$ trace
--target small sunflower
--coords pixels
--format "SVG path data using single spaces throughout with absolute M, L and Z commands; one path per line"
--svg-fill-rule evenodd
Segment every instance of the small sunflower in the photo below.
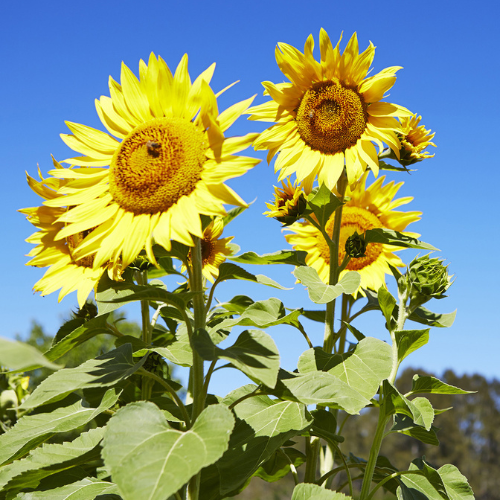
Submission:
M 93 255 L 78 259 L 74 257 L 74 250 L 78 244 L 85 236 L 86 232 L 73 234 L 64 239 L 56 239 L 56 235 L 64 228 L 64 223 L 57 221 L 67 210 L 57 207 L 42 206 L 27 208 L 19 210 L 39 230 L 25 241 L 37 245 L 27 255 L 33 258 L 26 264 L 35 267 L 49 267 L 42 278 L 34 285 L 33 290 L 44 296 L 60 289 L 58 300 L 61 301 L 63 297 L 76 290 L 79 306 L 83 307 L 88 296 L 108 267 L 104 265 L 97 268 L 93 268 Z M 66 181 L 52 177 L 44 179 L 39 171 L 39 181 L 27 175 L 28 183 L 34 192 L 46 200 L 57 198 L 57 191 L 65 185 Z M 119 275 L 114 274 L 113 279 L 119 279 Z M 63 168 L 55 162 L 54 161 L 56 168 Z
M 401 232 L 411 223 L 420 219 L 421 212 L 401 212 L 393 209 L 410 202 L 413 198 L 409 197 L 393 199 L 403 182 L 396 184 L 392 181 L 383 186 L 385 176 L 380 177 L 369 187 L 365 189 L 367 171 L 353 189 L 347 188 L 346 196 L 348 200 L 343 208 L 339 245 L 339 264 L 343 261 L 345 254 L 345 245 L 348 238 L 356 232 L 361 236 L 367 229 L 380 228 L 386 228 Z M 391 273 L 388 264 L 397 267 L 404 267 L 403 261 L 392 252 L 402 249 L 398 247 L 376 243 L 369 243 L 366 247 L 365 256 L 358 258 L 352 258 L 340 277 L 348 271 L 358 271 L 361 276 L 361 283 L 360 288 L 376 290 L 385 283 L 385 274 Z M 320 232 L 308 221 L 294 224 L 288 228 L 293 234 L 284 235 L 287 240 L 295 249 L 307 252 L 306 263 L 317 271 L 323 282 L 328 283 L 330 258 L 328 246 Z M 334 215 L 332 215 L 326 225 L 326 229 L 330 235 L 333 231 Z M 415 233 L 404 233 L 412 235 Z
M 237 245 L 230 243 L 234 237 L 220 238 L 223 232 L 224 226 L 223 217 L 216 217 L 205 229 L 201 238 L 202 272 L 204 277 L 213 283 L 219 274 L 219 266 L 225 261 L 227 256 L 233 255 L 237 250 Z M 190 260 L 190 253 L 187 258 Z
M 249 134 L 243 137 L 225 138 L 224 133 L 249 106 L 253 98 L 238 103 L 219 114 L 215 95 L 209 85 L 215 65 L 211 66 L 192 83 L 188 71 L 186 54 L 182 59 L 173 76 L 165 62 L 151 53 L 147 66 L 141 59 L 139 66 L 140 80 L 123 63 L 120 84 L 109 78 L 110 97 L 102 97 L 96 101 L 96 109 L 103 124 L 111 135 L 84 125 L 66 122 L 73 135 L 61 135 L 64 142 L 72 149 L 85 155 L 64 160 L 74 168 L 57 169 L 48 173 L 67 181 L 58 192 L 59 196 L 44 203 L 50 207 L 68 207 L 67 211 L 57 220 L 66 224 L 55 236 L 55 241 L 67 239 L 73 235 L 92 230 L 74 250 L 76 260 L 93 256 L 93 269 L 97 270 L 107 262 L 121 262 L 123 268 L 129 265 L 144 247 L 149 260 L 155 263 L 152 247 L 153 240 L 170 251 L 171 239 L 193 247 L 192 235 L 203 238 L 200 214 L 213 216 L 226 214 L 223 204 L 246 206 L 245 202 L 223 182 L 239 176 L 257 164 L 260 160 L 234 155 L 250 145 L 257 134 Z
M 263 213 L 268 217 L 274 218 L 284 224 L 290 224 L 300 218 L 306 207 L 307 202 L 302 187 L 296 182 L 292 185 L 288 177 L 282 183 L 282 187 L 274 187 L 274 200 L 271 204 L 266 202 L 269 211 Z
M 399 135 L 401 145 L 400 158 L 400 162 L 405 165 L 409 165 L 427 158 L 431 158 L 435 156 L 424 150 L 429 146 L 437 147 L 432 141 L 435 135 L 431 130 L 427 130 L 423 125 L 419 125 L 422 117 L 415 114 L 410 117 L 406 117 L 400 118 L 401 126 L 401 131 Z
M 275 164 L 275 171 L 280 171 L 279 180 L 295 172 L 298 180 L 306 186 L 311 186 L 317 175 L 319 183 L 333 189 L 345 166 L 349 184 L 354 184 L 368 167 L 378 176 L 379 164 L 375 143 L 381 151 L 385 142 L 399 157 L 400 143 L 396 134 L 401 128 L 397 118 L 409 116 L 410 112 L 401 106 L 381 101 L 385 94 L 394 85 L 399 67 L 390 67 L 373 76 L 366 77 L 376 50 L 372 44 L 360 55 L 356 33 L 351 38 L 342 55 L 339 50 L 340 39 L 334 49 L 326 32 L 321 28 L 320 35 L 321 61 L 316 61 L 313 56 L 314 41 L 311 34 L 306 41 L 303 53 L 288 44 L 279 43 L 275 53 L 279 68 L 291 83 L 262 82 L 272 101 L 248 109 L 252 119 L 277 123 L 262 133 L 254 145 L 256 149 L 269 149 L 268 162 L 279 151 Z

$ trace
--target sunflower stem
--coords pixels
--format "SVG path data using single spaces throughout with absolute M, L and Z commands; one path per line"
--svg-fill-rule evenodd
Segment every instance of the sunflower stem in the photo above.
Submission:
M 189 272 L 189 283 L 190 289 L 194 294 L 193 299 L 194 321 L 194 332 L 206 328 L 206 314 L 203 290 L 202 257 L 201 240 L 197 237 L 193 237 L 195 245 L 191 250 L 191 272 Z M 203 360 L 191 343 L 193 355 L 193 364 L 190 375 L 193 402 L 191 420 L 192 425 L 205 407 L 204 368 Z M 199 497 L 201 473 L 198 473 L 189 481 L 187 491 L 187 500 L 198 500 Z
M 329 266 L 330 270 L 329 275 L 329 285 L 337 285 L 339 274 L 339 261 L 338 263 L 340 233 L 343 204 L 335 211 L 334 220 L 334 224 L 331 239 L 331 244 L 327 241 L 330 253 Z M 323 347 L 326 353 L 332 353 L 334 345 L 334 340 L 335 336 L 334 327 L 335 299 L 327 304 L 326 309 L 325 330 Z M 339 194 L 339 198 L 343 202 L 344 197 L 347 185 L 347 177 L 344 171 L 337 183 L 337 190 Z
M 141 300 L 141 309 L 142 331 L 142 341 L 148 346 L 150 346 L 152 342 L 152 327 L 150 321 L 149 304 L 149 300 Z M 143 376 L 142 381 L 141 394 L 141 398 L 146 401 L 150 399 L 154 382 L 146 376 Z M 148 274 L 147 269 L 143 271 L 136 271 L 135 276 L 136 280 L 139 285 L 147 285 L 148 281 Z

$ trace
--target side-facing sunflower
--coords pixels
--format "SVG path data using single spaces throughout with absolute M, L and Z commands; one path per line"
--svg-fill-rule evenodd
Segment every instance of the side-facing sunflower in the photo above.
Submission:
M 62 135 L 64 143 L 84 156 L 64 160 L 75 168 L 57 169 L 48 173 L 67 181 L 58 191 L 59 196 L 44 203 L 50 207 L 69 207 L 58 220 L 66 225 L 55 235 L 55 241 L 63 240 L 79 233 L 93 229 L 74 250 L 75 259 L 82 259 L 93 255 L 93 268 L 98 269 L 107 262 L 120 262 L 124 268 L 130 264 L 144 247 L 150 261 L 155 262 L 152 247 L 153 239 L 169 251 L 172 239 L 189 246 L 194 246 L 192 235 L 203 238 L 200 215 L 225 215 L 224 203 L 245 206 L 245 202 L 223 182 L 239 176 L 257 164 L 260 160 L 234 155 L 251 145 L 257 134 L 249 134 L 243 137 L 225 138 L 224 133 L 249 106 L 253 98 L 238 103 L 219 114 L 216 97 L 209 85 L 215 65 L 211 66 L 192 83 L 188 71 L 186 54 L 182 59 L 173 75 L 164 61 L 152 53 L 147 64 L 140 60 L 140 80 L 123 63 L 120 84 L 109 78 L 110 97 L 102 97 L 96 101 L 96 108 L 102 122 L 111 135 L 84 125 L 66 122 L 73 135 Z
M 75 258 L 73 253 L 75 248 L 85 235 L 84 233 L 76 233 L 64 239 L 56 239 L 56 235 L 64 228 L 64 223 L 57 220 L 66 212 L 64 208 L 43 206 L 27 208 L 18 210 L 27 216 L 28 220 L 39 229 L 25 241 L 37 245 L 27 255 L 33 258 L 26 264 L 35 267 L 49 267 L 42 278 L 34 285 L 33 290 L 41 292 L 42 297 L 60 289 L 58 300 L 61 301 L 64 296 L 76 290 L 79 307 L 83 307 L 88 296 L 108 267 L 104 265 L 97 268 L 93 268 L 93 255 L 80 259 Z M 32 190 L 45 200 L 50 200 L 58 197 L 57 192 L 67 182 L 51 176 L 45 180 L 39 170 L 39 181 L 27 175 L 28 183 Z M 62 168 L 57 162 L 53 162 L 57 168 Z M 114 280 L 120 277 L 114 274 Z
M 221 238 L 224 228 L 223 217 L 215 217 L 209 225 L 205 228 L 201 242 L 202 272 L 204 277 L 213 283 L 219 275 L 219 266 L 225 261 L 227 256 L 233 255 L 237 251 L 239 247 L 231 243 L 234 237 Z M 190 259 L 190 253 L 187 258 Z
M 398 105 L 380 101 L 395 82 L 397 67 L 390 67 L 372 76 L 366 77 L 376 50 L 371 43 L 365 51 L 360 54 L 355 32 L 341 55 L 339 48 L 340 39 L 334 49 L 326 32 L 321 28 L 320 35 L 321 61 L 316 61 L 313 56 L 314 41 L 311 34 L 306 41 L 303 53 L 288 44 L 278 43 L 275 54 L 279 68 L 291 83 L 262 82 L 272 101 L 250 108 L 251 119 L 277 123 L 261 134 L 255 145 L 255 149 L 269 149 L 268 162 L 279 151 L 275 164 L 275 171 L 280 171 L 279 180 L 294 173 L 307 191 L 317 175 L 319 183 L 333 189 L 345 166 L 349 184 L 353 184 L 369 166 L 377 176 L 379 168 L 378 157 L 374 144 L 381 150 L 384 142 L 399 156 L 400 144 L 396 134 L 401 128 L 397 119 L 412 114 L 406 109 Z
M 401 131 L 399 136 L 401 144 L 400 161 L 403 165 L 410 165 L 424 159 L 434 157 L 434 155 L 424 150 L 429 146 L 437 147 L 432 141 L 435 135 L 431 130 L 427 130 L 423 125 L 419 125 L 422 117 L 415 114 L 410 117 L 406 117 L 400 118 L 401 126 Z
M 385 175 L 381 177 L 366 189 L 367 171 L 353 189 L 347 188 L 346 196 L 348 200 L 343 208 L 339 245 L 339 264 L 343 261 L 345 254 L 345 244 L 347 239 L 356 232 L 361 235 L 367 230 L 380 227 L 394 230 L 399 232 L 404 231 L 409 224 L 420 219 L 421 212 L 403 212 L 394 210 L 399 206 L 409 203 L 413 198 L 409 197 L 393 199 L 403 182 L 396 184 L 392 181 L 384 186 Z M 376 243 L 368 243 L 364 257 L 351 259 L 345 270 L 341 273 L 340 278 L 348 271 L 358 271 L 361 276 L 360 288 L 376 290 L 385 283 L 385 274 L 391 273 L 388 264 L 398 267 L 404 267 L 403 261 L 392 252 L 402 249 L 398 247 Z M 329 249 L 325 240 L 319 231 L 310 222 L 296 223 L 286 228 L 294 233 L 285 235 L 288 242 L 297 250 L 307 251 L 306 263 L 317 271 L 323 282 L 328 283 L 330 259 Z M 327 233 L 332 234 L 334 221 L 333 213 L 326 226 Z M 412 235 L 415 233 L 404 233 Z
M 282 188 L 274 186 L 274 200 L 271 204 L 266 202 L 269 211 L 263 213 L 268 217 L 271 217 L 286 225 L 290 224 L 300 218 L 306 207 L 307 203 L 302 186 L 297 184 L 296 181 L 293 185 L 288 177 L 282 183 Z

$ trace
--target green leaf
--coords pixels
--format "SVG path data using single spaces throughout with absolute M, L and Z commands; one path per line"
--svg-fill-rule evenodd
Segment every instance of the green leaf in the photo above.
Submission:
M 156 347 L 151 349 L 173 363 L 180 366 L 189 367 L 193 365 L 193 356 L 188 333 L 184 325 L 182 326 L 176 331 L 175 338 L 166 345 L 162 347 Z
M 165 257 L 157 258 L 158 266 L 159 264 L 160 268 L 158 268 L 151 266 L 151 269 L 148 270 L 148 278 L 152 279 L 153 278 L 158 278 L 167 275 L 180 275 L 185 279 L 184 274 L 175 268 L 173 262 L 172 257 L 168 256 L 163 256 Z
M 106 465 L 111 471 L 113 480 L 117 485 L 124 500 L 164 500 L 177 491 L 203 468 L 217 461 L 227 449 L 231 431 L 234 426 L 234 418 L 225 405 L 211 405 L 202 412 L 191 429 L 185 433 L 170 428 L 161 411 L 153 404 L 149 402 L 131 403 L 118 411 L 108 423 L 103 447 L 103 457 Z
M 398 246 L 406 248 L 411 248 L 429 250 L 438 251 L 440 250 L 427 243 L 421 241 L 415 238 L 396 231 L 384 228 L 374 228 L 372 229 L 368 229 L 365 233 L 365 239 L 366 243 L 378 243 Z
M 237 256 L 229 256 L 228 259 L 232 261 L 244 264 L 264 265 L 275 264 L 287 264 L 295 266 L 301 266 L 306 265 L 305 260 L 307 253 L 303 251 L 286 250 L 282 250 L 274 253 L 259 255 L 254 252 L 247 252 Z
M 310 372 L 322 371 L 326 372 L 343 361 L 342 355 L 336 354 L 332 354 L 326 353 L 321 347 L 315 347 L 304 352 L 299 358 L 297 367 L 300 373 L 304 374 Z
M 410 436 L 427 444 L 438 446 L 439 442 L 436 432 L 438 429 L 433 426 L 428 430 L 414 423 L 412 419 L 405 415 L 396 414 L 394 417 L 394 423 L 391 429 L 391 432 L 396 432 Z
M 69 394 L 79 389 L 90 388 L 110 387 L 127 378 L 137 371 L 145 363 L 146 357 L 142 358 L 138 363 L 134 363 L 132 356 L 132 348 L 130 344 L 126 344 L 118 348 L 88 361 L 75 368 L 62 369 L 45 379 L 22 404 L 20 408 L 25 410 L 35 408 L 39 406 L 61 400 Z
M 43 355 L 34 347 L 19 341 L 11 341 L 0 337 L 0 366 L 8 368 L 13 371 L 26 371 L 34 368 L 45 367 L 53 370 L 57 370 L 61 368 L 61 366 L 53 363 L 48 358 Z
M 337 425 L 335 416 L 330 412 L 326 410 L 322 409 L 318 409 L 311 412 L 312 417 L 313 416 L 314 420 L 309 431 L 313 435 L 321 437 L 324 439 L 336 442 L 343 442 L 344 438 L 331 431 L 336 431 Z
M 343 322 L 356 339 L 359 342 L 365 338 L 366 338 L 364 334 L 348 323 L 347 322 Z
M 53 345 L 45 354 L 46 357 L 52 361 L 56 360 L 72 349 L 99 334 L 110 334 L 111 330 L 107 325 L 109 314 L 104 314 L 88 321 L 63 337 L 60 341 Z
M 119 393 L 114 389 L 109 389 L 105 394 L 100 405 L 96 408 L 85 407 L 81 400 L 69 406 L 58 408 L 52 412 L 23 416 L 14 427 L 0 436 L 0 466 L 22 456 L 42 442 L 55 434 L 67 432 L 86 424 L 92 420 L 98 415 L 110 408 L 118 401 Z
M 456 309 L 454 312 L 450 313 L 441 314 L 432 312 L 425 308 L 420 306 L 410 315 L 409 319 L 418 323 L 423 324 L 427 326 L 440 327 L 448 327 L 452 326 L 456 316 Z
M 262 328 L 266 328 L 282 324 L 287 324 L 298 328 L 300 325 L 298 319 L 301 314 L 301 310 L 294 310 L 288 313 L 281 301 L 275 298 L 269 298 L 271 299 L 255 302 L 251 304 L 239 314 L 242 315 L 238 318 L 228 318 L 217 324 L 212 328 L 206 328 L 215 342 L 218 337 L 217 332 L 222 329 L 230 329 L 237 325 L 242 326 L 250 326 Z
M 361 281 L 360 275 L 355 271 L 347 272 L 342 278 L 337 285 L 328 285 L 323 282 L 314 268 L 306 266 L 296 268 L 293 272 L 294 276 L 308 289 L 309 298 L 314 302 L 318 304 L 322 304 L 330 302 L 342 294 L 350 294 L 357 290 Z
M 229 443 L 229 449 L 213 467 L 203 471 L 201 492 L 205 491 L 205 495 L 201 495 L 201 499 L 210 498 L 206 490 L 210 488 L 219 490 L 223 498 L 229 493 L 241 487 L 257 470 L 268 459 L 289 439 L 298 434 L 310 424 L 312 420 L 304 405 L 293 402 L 279 402 L 266 396 L 256 396 L 243 401 L 234 407 L 238 419 Z M 233 392 L 224 399 L 224 404 L 231 404 L 244 393 L 252 392 L 255 387 L 246 386 Z
M 325 324 L 325 320 L 326 314 L 324 310 L 303 310 L 301 314 L 307 318 L 307 319 L 321 323 Z
M 284 290 L 289 290 L 289 288 L 284 287 L 271 279 L 263 275 L 254 275 L 237 265 L 231 263 L 225 262 L 219 266 L 219 275 L 213 286 L 221 282 L 232 279 L 237 279 L 251 281 Z
M 434 419 L 434 411 L 429 401 L 425 398 L 416 398 L 411 401 L 404 396 L 388 381 L 384 379 L 383 386 L 383 410 L 386 416 L 397 413 L 406 415 L 411 418 L 418 425 L 422 426 L 427 430 L 429 430 Z
M 121 290 L 120 293 L 110 294 L 105 300 L 101 295 L 97 300 L 99 307 L 100 315 L 101 313 L 101 304 L 110 303 L 114 305 L 122 303 L 128 303 L 133 301 L 146 300 L 158 302 L 172 305 L 177 308 L 182 310 L 186 309 L 187 305 L 196 293 L 192 292 L 184 292 L 174 293 L 166 291 L 163 283 L 157 284 L 153 282 L 147 285 L 136 285 L 130 284 L 124 285 L 125 289 Z
M 315 215 L 321 227 L 325 227 L 331 216 L 343 203 L 323 184 L 318 188 L 317 188 L 308 196 L 307 205 L 307 209 Z
M 60 444 L 47 444 L 35 449 L 25 458 L 14 462 L 0 469 L 0 490 L 20 490 L 30 488 L 35 489 L 43 478 L 74 466 L 84 464 L 100 458 L 100 452 L 96 448 L 102 439 L 104 432 L 104 428 L 96 428 L 83 433 L 73 441 Z
M 392 347 L 379 339 L 367 337 L 358 343 L 354 351 L 344 356 L 344 361 L 328 371 L 329 373 L 337 377 L 367 399 L 371 399 L 377 392 L 382 381 L 390 375 L 392 367 Z
M 419 376 L 417 373 L 413 378 L 412 389 L 409 394 L 427 393 L 438 394 L 471 394 L 476 391 L 467 391 L 445 383 L 434 377 L 430 376 Z
M 371 402 L 361 394 L 334 375 L 324 372 L 310 372 L 303 374 L 297 375 L 286 373 L 289 378 L 281 377 L 280 382 L 277 387 L 279 396 L 283 399 L 294 400 L 307 405 L 312 404 L 319 404 L 342 409 L 348 413 L 353 414 L 358 414 L 360 410 L 368 405 Z M 283 386 L 286 390 L 281 390 Z
M 291 500 L 348 500 L 353 498 L 342 493 L 327 490 L 317 485 L 309 483 L 302 483 L 295 486 Z
M 290 471 L 290 461 L 296 469 L 306 461 L 306 456 L 298 450 L 294 448 L 280 448 L 275 451 L 271 457 L 260 466 L 254 474 L 254 476 L 259 477 L 267 482 L 275 482 L 287 475 Z
M 423 460 L 418 459 L 413 461 L 408 470 L 418 472 L 419 474 L 409 474 L 401 477 L 402 484 L 397 493 L 399 500 L 428 498 L 430 500 L 442 500 L 443 498 L 449 500 L 474 500 L 474 495 L 466 479 L 454 465 L 446 465 L 436 470 L 430 466 Z
M 21 493 L 17 495 L 15 500 L 94 500 L 98 495 L 117 494 L 117 487 L 112 483 L 98 480 L 94 478 L 89 477 L 74 483 L 50 490 L 42 491 L 34 491 L 27 493 Z
M 389 329 L 391 325 L 391 321 L 394 309 L 396 305 L 396 299 L 392 295 L 385 287 L 386 286 L 381 286 L 378 291 L 377 296 L 380 308 L 382 311 L 387 323 Z
M 410 330 L 396 331 L 395 334 L 396 343 L 398 350 L 398 361 L 400 362 L 413 352 L 425 345 L 426 345 L 429 339 L 429 328 L 424 330 Z
M 259 330 L 247 330 L 241 333 L 235 343 L 230 347 L 226 349 L 222 349 L 214 345 L 207 332 L 203 330 L 199 330 L 194 333 L 193 344 L 194 347 L 203 359 L 210 361 L 217 359 L 223 359 L 229 361 L 232 365 L 246 374 L 249 378 L 258 383 L 262 383 L 269 387 L 273 388 L 276 384 L 279 368 L 279 352 L 274 342 L 270 336 L 264 332 Z

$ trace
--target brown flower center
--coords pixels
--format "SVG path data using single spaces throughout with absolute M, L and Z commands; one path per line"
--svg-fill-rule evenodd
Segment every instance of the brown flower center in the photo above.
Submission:
M 135 214 L 165 212 L 183 196 L 191 194 L 200 178 L 206 158 L 205 153 L 206 148 L 204 133 L 190 121 L 177 118 L 162 118 L 149 121 L 136 127 L 123 141 L 115 153 L 110 166 L 110 191 L 115 201 L 123 208 Z
M 362 96 L 352 89 L 344 86 L 339 82 L 334 80 L 315 83 L 303 96 L 297 111 L 296 120 L 299 134 L 306 144 L 314 150 L 327 154 L 334 154 L 342 152 L 356 144 L 365 130 L 368 118 L 367 111 L 367 106 L 364 102 Z

